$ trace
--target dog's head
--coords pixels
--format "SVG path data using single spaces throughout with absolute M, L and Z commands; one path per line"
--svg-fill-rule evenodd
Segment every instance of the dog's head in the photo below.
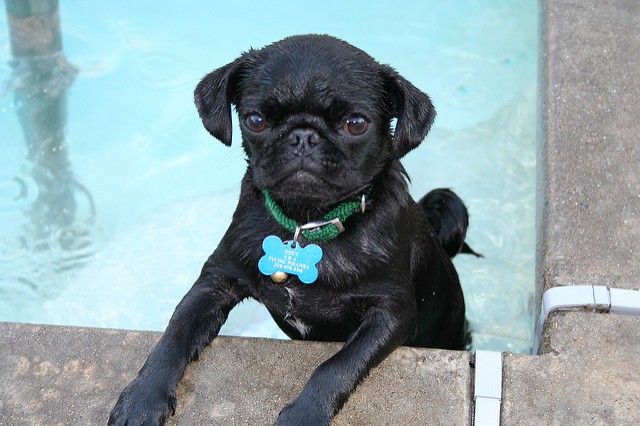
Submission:
M 250 50 L 235 61 L 206 75 L 195 90 L 195 101 L 205 128 L 215 137 L 227 145 L 231 144 L 232 129 L 231 104 L 235 105 L 240 121 L 243 145 L 247 155 L 254 185 L 260 189 L 268 189 L 279 199 L 330 205 L 363 190 L 394 159 L 398 159 L 420 144 L 427 134 L 436 114 L 429 98 L 391 68 L 378 63 L 364 52 L 343 41 L 322 34 L 290 37 L 258 50 Z M 392 118 L 397 119 L 393 135 L 390 126 Z

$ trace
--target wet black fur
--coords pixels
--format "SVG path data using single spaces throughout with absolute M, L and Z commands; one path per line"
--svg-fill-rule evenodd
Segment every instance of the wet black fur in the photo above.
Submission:
M 123 391 L 109 418 L 109 425 L 162 424 L 176 409 L 175 389 L 187 365 L 217 335 L 231 308 L 249 296 L 264 304 L 278 324 L 291 338 L 346 342 L 341 350 L 316 368 L 298 398 L 283 409 L 275 423 L 293 425 L 327 425 L 368 371 L 400 345 L 456 349 L 463 349 L 468 342 L 462 292 L 450 257 L 461 249 L 467 225 L 466 212 L 443 219 L 440 211 L 423 202 L 439 233 L 434 232 L 423 209 L 408 195 L 406 174 L 398 159 L 423 141 L 436 114 L 428 97 L 389 67 L 379 64 L 355 47 L 328 36 L 296 36 L 242 55 L 239 59 L 207 75 L 195 91 L 196 105 L 207 130 L 227 145 L 231 144 L 231 104 L 235 105 L 241 120 L 253 111 L 263 113 L 270 125 L 266 132 L 254 133 L 241 126 L 249 167 L 242 182 L 240 198 L 229 229 L 202 269 L 201 275 L 176 308 L 167 329 L 135 379 Z M 292 277 L 280 285 L 257 271 L 263 238 L 272 234 L 289 241 L 292 237 L 267 211 L 261 189 L 268 188 L 289 216 L 301 222 L 316 220 L 344 199 L 356 198 L 371 185 L 373 189 L 364 214 L 356 213 L 345 222 L 346 231 L 322 246 L 324 256 L 318 265 L 319 279 L 309 286 Z M 366 117 L 371 126 L 363 136 L 355 137 L 342 129 L 343 121 L 354 112 Z M 465 208 L 455 195 L 445 193 L 456 209 Z M 442 248 L 450 239 L 456 242 L 457 250 Z M 393 137 L 390 127 L 391 118 L 398 118 Z
M 436 234 L 447 254 L 452 257 L 459 253 L 471 254 L 477 257 L 484 257 L 477 253 L 465 243 L 466 233 L 469 223 L 468 213 L 466 207 L 458 196 L 449 189 L 443 188 L 433 190 L 423 197 L 418 203 L 423 210 L 431 227 Z

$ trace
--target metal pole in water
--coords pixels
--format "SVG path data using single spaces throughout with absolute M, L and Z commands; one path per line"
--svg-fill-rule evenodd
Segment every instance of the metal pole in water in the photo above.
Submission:
M 16 58 L 28 58 L 53 54 L 62 51 L 62 43 L 57 0 L 6 0 L 5 2 L 8 20 L 12 54 Z
M 10 42 L 13 59 L 10 64 L 13 69 L 11 83 L 14 93 L 14 104 L 23 130 L 29 164 L 29 173 L 38 186 L 38 195 L 27 213 L 32 225 L 29 238 L 35 241 L 42 241 L 62 230 L 58 244 L 64 249 L 70 249 L 78 242 L 74 232 L 76 217 L 76 200 L 74 194 L 79 188 L 90 199 L 90 195 L 74 178 L 65 143 L 65 131 L 67 107 L 67 93 L 77 74 L 77 69 L 67 62 L 63 53 L 58 0 L 5 0 Z

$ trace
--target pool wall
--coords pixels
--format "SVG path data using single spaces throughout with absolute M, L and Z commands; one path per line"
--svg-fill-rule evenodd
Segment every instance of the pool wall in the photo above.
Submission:
M 556 286 L 595 285 L 640 290 L 640 108 L 640 31 L 640 4 L 635 0 L 541 0 L 540 87 L 537 296 Z M 640 317 L 605 314 L 578 309 L 551 313 L 545 323 L 539 355 L 502 354 L 501 421 L 505 424 L 637 424 L 640 401 Z M 0 425 L 29 424 L 104 424 L 121 388 L 132 379 L 160 334 L 155 333 L 0 323 L 0 382 Z M 315 366 L 338 349 L 336 344 L 219 337 L 189 369 L 179 387 L 179 408 L 169 424 L 271 424 L 281 408 L 297 394 Z M 407 348 L 399 348 L 366 378 L 333 422 L 337 425 L 372 424 L 469 424 L 473 423 L 475 356 L 471 353 Z

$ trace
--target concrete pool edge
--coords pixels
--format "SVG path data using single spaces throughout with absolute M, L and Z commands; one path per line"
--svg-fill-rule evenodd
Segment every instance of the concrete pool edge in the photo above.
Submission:
M 0 379 L 5 385 L 0 392 L 0 425 L 31 424 L 105 424 L 110 410 L 123 386 L 134 377 L 143 360 L 160 336 L 161 333 L 4 323 L 0 323 L 0 355 L 4 361 L 4 367 L 0 369 Z M 177 412 L 168 424 L 272 424 L 281 408 L 295 397 L 314 368 L 339 349 L 339 344 L 219 336 L 203 353 L 199 362 L 191 364 L 178 388 L 179 402 Z M 337 417 L 335 424 L 409 424 L 425 418 L 451 419 L 454 424 L 467 424 L 470 419 L 471 353 L 405 348 L 400 348 L 379 366 L 364 381 Z
M 637 100 L 640 95 L 640 74 L 637 53 L 640 49 L 640 4 L 632 0 L 588 1 L 562 1 L 540 0 L 541 24 L 540 42 L 538 166 L 536 300 L 547 290 L 559 286 L 585 285 L 634 290 L 640 290 L 640 154 L 638 136 L 640 128 Z M 578 308 L 552 313 L 546 320 L 539 348 L 543 355 L 525 358 L 508 354 L 504 369 L 502 418 L 505 423 L 534 424 L 637 424 L 640 398 L 640 374 L 636 366 L 640 358 L 640 317 L 607 314 Z
M 539 166 L 538 292 L 560 285 L 589 284 L 631 289 L 640 289 L 640 185 L 638 137 L 640 130 L 637 102 L 640 97 L 640 70 L 637 54 L 640 50 L 640 6 L 633 0 L 541 1 L 541 122 Z M 545 325 L 541 356 L 503 354 L 502 422 L 506 424 L 592 423 L 635 424 L 640 400 L 640 318 L 578 311 L 552 313 Z M 151 333 L 0 323 L 0 378 L 4 385 L 0 393 L 0 424 L 103 424 L 121 388 L 133 377 L 160 334 Z M 181 384 L 178 411 L 173 424 L 229 423 L 234 424 L 269 424 L 283 405 L 299 390 L 314 365 L 337 349 L 334 344 L 289 342 L 224 337 L 216 341 L 190 369 Z M 468 424 L 472 422 L 473 353 L 401 348 L 370 375 L 338 416 L 334 424 Z

